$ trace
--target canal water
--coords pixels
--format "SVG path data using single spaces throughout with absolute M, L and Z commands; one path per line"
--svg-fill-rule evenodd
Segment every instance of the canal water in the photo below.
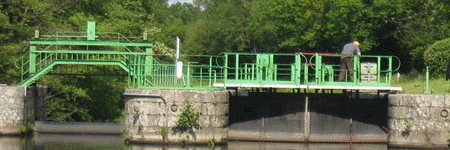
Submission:
M 147 144 L 131 144 L 127 146 L 123 143 L 121 135 L 110 135 L 88 134 L 60 134 L 42 133 L 30 138 L 24 138 L 13 136 L 0 136 L 0 149 L 15 150 L 94 150 L 159 150 L 185 149 L 190 150 L 211 150 L 207 145 L 188 145 L 183 147 L 180 145 L 169 145 Z M 218 145 L 213 149 L 218 150 L 233 150 L 237 149 L 248 150 L 321 150 L 385 150 L 402 149 L 400 148 L 390 148 L 387 144 L 355 143 L 300 143 L 278 142 L 261 142 L 239 141 L 228 141 L 227 144 L 222 145 Z
M 186 145 L 188 146 L 176 145 L 146 144 L 131 144 L 127 146 L 123 142 L 121 133 L 122 125 L 119 123 L 53 123 L 36 121 L 35 125 L 40 133 L 32 137 L 6 136 L 0 136 L 0 150 L 85 150 L 83 149 L 92 150 L 171 150 L 179 149 L 198 150 L 207 150 L 212 149 L 206 145 Z M 260 150 L 264 149 L 275 150 L 348 150 L 385 150 L 400 149 L 398 148 L 393 148 L 384 143 L 377 144 L 371 143 L 310 143 L 288 142 L 263 142 L 241 141 L 229 141 L 225 144 L 221 145 L 216 145 L 214 149 L 219 150 L 233 150 L 237 149 L 248 150 Z

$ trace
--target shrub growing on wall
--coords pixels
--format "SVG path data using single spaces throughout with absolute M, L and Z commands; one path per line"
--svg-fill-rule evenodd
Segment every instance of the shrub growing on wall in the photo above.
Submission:
M 183 107 L 181 109 L 181 113 L 176 117 L 180 117 L 179 118 L 176 123 L 177 124 L 177 128 L 180 132 L 184 132 L 188 131 L 189 132 L 193 131 L 194 127 L 196 129 L 200 129 L 199 118 L 200 113 L 195 109 L 193 104 L 191 101 L 185 100 Z
M 449 60 L 450 52 L 450 38 L 449 38 L 439 41 L 438 41 L 431 45 L 426 49 L 424 53 L 424 57 L 425 65 L 429 67 L 430 75 L 435 76 L 437 76 L 444 75 Z

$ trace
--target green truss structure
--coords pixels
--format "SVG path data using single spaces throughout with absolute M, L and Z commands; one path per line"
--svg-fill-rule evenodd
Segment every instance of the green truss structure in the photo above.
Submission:
M 313 53 L 280 54 L 274 53 L 223 53 L 219 55 L 183 55 L 176 61 L 174 54 L 154 54 L 152 42 L 146 42 L 146 32 L 142 38 L 129 38 L 117 33 L 96 33 L 95 28 L 95 22 L 88 22 L 86 32 L 76 33 L 56 33 L 48 35 L 39 35 L 39 31 L 36 31 L 35 40 L 30 41 L 30 52 L 19 60 L 18 68 L 22 71 L 22 80 L 18 85 L 23 86 L 29 86 L 58 65 L 117 65 L 128 73 L 128 88 L 184 89 L 221 90 L 228 88 L 238 88 L 242 87 L 255 88 L 282 88 L 305 89 L 324 89 L 387 90 L 401 90 L 401 87 L 392 87 L 392 73 L 398 70 L 400 65 L 399 60 L 398 67 L 393 68 L 393 61 L 399 58 L 392 56 L 372 56 L 368 55 L 360 56 L 346 56 L 337 54 Z M 353 75 L 347 70 L 340 70 L 340 57 L 353 57 Z M 340 72 L 344 72 L 346 77 L 345 81 L 336 81 Z M 353 82 L 347 79 L 350 75 L 354 78 Z

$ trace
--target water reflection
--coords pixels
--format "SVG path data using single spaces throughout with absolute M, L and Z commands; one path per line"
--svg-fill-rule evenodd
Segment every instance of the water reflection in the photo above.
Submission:
M 0 149 L 15 150 L 77 150 L 81 149 L 98 150 L 108 149 L 109 150 L 173 150 L 177 149 L 196 150 L 209 150 L 210 148 L 206 145 L 190 145 L 183 147 L 179 145 L 169 145 L 147 144 L 132 144 L 128 146 L 123 145 L 122 136 L 118 135 L 100 135 L 66 134 L 39 134 L 34 137 L 30 137 L 24 138 L 12 136 L 0 136 Z M 366 144 L 358 143 L 354 144 L 344 143 L 300 143 L 278 142 L 257 142 L 235 141 L 230 141 L 224 145 L 218 145 L 213 149 L 218 150 L 223 150 L 228 149 L 232 150 L 236 149 L 249 150 L 325 150 L 380 150 L 395 149 L 393 148 L 388 148 L 388 144 Z

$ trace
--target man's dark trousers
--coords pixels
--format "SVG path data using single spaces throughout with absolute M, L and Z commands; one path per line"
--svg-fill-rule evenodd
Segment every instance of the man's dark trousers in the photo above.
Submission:
M 353 58 L 351 57 L 341 57 L 341 70 L 339 74 L 339 80 L 337 81 L 343 81 L 346 76 L 346 71 L 349 70 L 350 81 L 353 81 Z

